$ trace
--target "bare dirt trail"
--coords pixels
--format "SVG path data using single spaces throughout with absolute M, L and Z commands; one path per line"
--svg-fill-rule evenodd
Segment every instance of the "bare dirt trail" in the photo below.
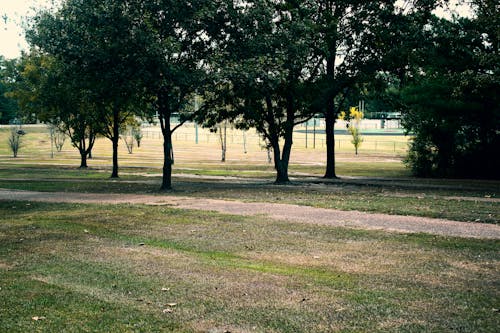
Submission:
M 0 200 L 77 203 L 169 205 L 178 208 L 211 211 L 222 213 L 240 215 L 260 215 L 274 219 L 301 223 L 305 223 L 372 230 L 380 230 L 407 233 L 425 233 L 438 235 L 471 238 L 500 239 L 500 225 L 462 222 L 439 219 L 420 217 L 391 215 L 375 213 L 367 213 L 355 211 L 344 211 L 286 204 L 266 203 L 252 203 L 236 201 L 163 195 L 107 194 L 55 192 L 41 192 L 0 189 Z

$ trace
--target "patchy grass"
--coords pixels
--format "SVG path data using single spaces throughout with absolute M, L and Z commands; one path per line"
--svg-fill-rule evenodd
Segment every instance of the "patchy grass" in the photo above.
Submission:
M 498 241 L 469 240 L 416 234 L 406 235 L 280 222 L 265 219 L 172 209 L 168 207 L 52 204 L 9 202 L 0 202 L 0 321 L 2 329 L 11 332 L 83 331 L 132 332 L 308 332 L 399 332 L 404 331 L 449 332 L 496 332 L 499 325 Z M 35 322 L 34 316 L 45 317 Z
M 438 180 L 433 181 L 427 180 L 404 179 L 391 181 L 381 180 L 373 182 L 346 179 L 327 183 L 317 177 L 298 181 L 292 186 L 277 186 L 271 184 L 271 180 L 264 178 L 244 181 L 222 180 L 206 180 L 194 178 L 174 178 L 175 191 L 168 193 L 172 195 L 194 196 L 246 201 L 288 203 L 326 208 L 430 217 L 473 222 L 500 223 L 500 206 L 498 202 L 498 182 L 476 181 L 466 181 L 462 182 Z M 42 191 L 59 191 L 87 193 L 138 193 L 157 194 L 160 183 L 160 177 L 151 175 L 156 169 L 125 168 L 123 177 L 117 181 L 109 179 L 108 174 L 101 169 L 78 170 L 65 168 L 48 168 L 36 167 L 11 169 L 0 166 L 0 188 Z

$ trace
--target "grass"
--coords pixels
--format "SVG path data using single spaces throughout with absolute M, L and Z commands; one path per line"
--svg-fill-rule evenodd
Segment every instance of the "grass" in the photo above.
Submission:
M 306 332 L 495 332 L 500 323 L 498 278 L 499 262 L 498 241 L 470 240 L 417 234 L 406 235 L 280 222 L 260 218 L 235 216 L 162 207 L 121 205 L 117 206 L 0 202 L 0 326 L 7 332 L 87 331 L 130 332 Z M 35 322 L 33 316 L 46 317 Z
M 192 178 L 174 178 L 175 191 L 167 194 L 259 202 L 290 203 L 315 207 L 383 213 L 401 215 L 408 215 L 441 218 L 469 222 L 500 223 L 500 206 L 497 201 L 488 200 L 483 197 L 498 198 L 497 182 L 464 181 L 459 184 L 439 180 L 433 181 L 424 181 L 416 188 L 413 180 L 378 181 L 372 184 L 365 184 L 364 180 L 346 180 L 331 182 L 325 182 L 316 178 L 298 182 L 290 186 L 276 186 L 271 184 L 271 179 L 262 178 L 239 182 L 224 180 L 207 180 Z M 120 180 L 110 180 L 106 170 L 77 170 L 70 168 L 45 168 L 38 166 L 11 169 L 0 166 L 0 188 L 55 192 L 56 191 L 98 193 L 159 194 L 160 176 L 153 176 L 160 170 L 148 168 L 126 168 L 122 170 L 124 174 Z
M 299 332 L 496 332 L 499 325 L 499 241 L 450 238 L 419 234 L 409 235 L 275 221 L 260 217 L 247 217 L 174 209 L 163 206 L 58 204 L 0 201 L 0 331 L 11 332 Z M 417 180 L 410 177 L 401 162 L 401 151 L 377 143 L 377 151 L 367 147 L 357 158 L 343 146 L 337 156 L 337 173 L 345 177 L 331 182 L 320 179 L 324 171 L 324 149 L 308 149 L 295 145 L 290 170 L 295 179 L 291 186 L 273 186 L 274 169 L 265 162 L 265 153 L 249 138 L 248 152 L 244 154 L 238 142 L 231 142 L 227 164 L 218 163 L 218 146 L 208 137 L 198 145 L 182 140 L 182 131 L 175 142 L 174 190 L 165 195 L 218 198 L 230 200 L 277 202 L 339 209 L 446 218 L 462 221 L 500 223 L 499 183 L 494 181 L 456 180 Z M 89 170 L 78 170 L 78 154 L 68 146 L 50 159 L 50 146 L 43 128 L 29 128 L 19 159 L 10 158 L 6 145 L 0 144 L 0 188 L 46 191 L 101 193 L 139 193 L 160 194 L 161 140 L 146 136 L 142 148 L 130 155 L 120 150 L 120 180 L 110 180 L 110 143 L 99 138 Z M 219 179 L 200 178 L 196 175 L 223 177 Z M 6 132 L 0 128 L 0 143 Z M 371 178 L 352 179 L 344 176 Z

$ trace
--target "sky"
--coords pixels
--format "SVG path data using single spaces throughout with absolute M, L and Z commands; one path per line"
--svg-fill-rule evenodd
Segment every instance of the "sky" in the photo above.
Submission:
M 0 0 L 0 55 L 1 55 L 9 59 L 19 57 L 22 50 L 28 50 L 28 45 L 25 40 L 23 27 L 25 24 L 26 18 L 34 15 L 37 9 L 48 8 L 52 6 L 52 0 Z
M 54 0 L 0 0 L 0 54 L 8 59 L 19 57 L 22 50 L 28 50 L 29 48 L 24 36 L 24 28 L 27 18 L 33 16 L 38 9 L 52 8 Z M 468 10 L 462 6 L 457 7 L 452 4 L 452 8 L 460 15 L 467 15 Z M 450 16 L 442 10 L 441 10 L 435 13 L 440 16 Z

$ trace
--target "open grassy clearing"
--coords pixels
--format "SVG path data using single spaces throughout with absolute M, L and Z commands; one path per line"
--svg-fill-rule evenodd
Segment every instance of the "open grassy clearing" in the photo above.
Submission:
M 498 274 L 499 270 L 498 241 L 468 240 L 416 234 L 406 235 L 287 223 L 264 219 L 171 209 L 166 207 L 85 205 L 0 202 L 0 321 L 2 329 L 11 332 L 83 331 L 186 332 L 364 332 L 495 332 L 500 324 Z M 45 317 L 35 322 L 34 316 Z
M 245 134 L 245 145 L 243 145 L 242 131 L 229 130 L 227 164 L 220 163 L 220 148 L 217 135 L 204 129 L 199 129 L 199 142 L 195 144 L 194 128 L 184 125 L 174 137 L 175 166 L 174 171 L 178 173 L 218 175 L 234 175 L 250 177 L 275 177 L 273 166 L 267 162 L 267 154 L 258 136 L 254 133 Z M 405 153 L 408 139 L 400 136 L 390 137 L 366 136 L 366 142 L 379 142 L 376 150 L 361 151 L 360 156 L 355 156 L 350 146 L 341 144 L 350 138 L 345 135 L 337 135 L 340 144 L 337 148 L 339 165 L 338 173 L 342 175 L 358 176 L 371 175 L 390 177 L 408 176 L 408 172 L 400 162 Z M 7 145 L 9 127 L 0 127 L 0 163 L 12 167 L 32 164 L 45 165 L 79 166 L 79 154 L 67 140 L 61 152 L 56 152 L 51 159 L 50 137 L 47 128 L 42 125 L 25 127 L 27 133 L 23 138 L 23 145 L 17 159 L 13 159 Z M 133 153 L 129 155 L 122 141 L 119 148 L 120 166 L 127 167 L 145 167 L 158 168 L 162 166 L 162 140 L 157 128 L 146 128 L 143 141 L 140 148 L 135 147 Z M 291 159 L 291 173 L 305 173 L 319 176 L 324 173 L 326 147 L 318 145 L 316 149 L 306 147 L 300 143 L 304 138 L 304 133 L 295 132 L 295 143 Z M 88 162 L 91 167 L 109 167 L 111 163 L 111 142 L 104 138 L 99 138 L 96 143 L 93 153 L 94 158 Z M 389 142 L 392 148 L 396 143 L 402 149 L 384 148 L 383 142 Z

